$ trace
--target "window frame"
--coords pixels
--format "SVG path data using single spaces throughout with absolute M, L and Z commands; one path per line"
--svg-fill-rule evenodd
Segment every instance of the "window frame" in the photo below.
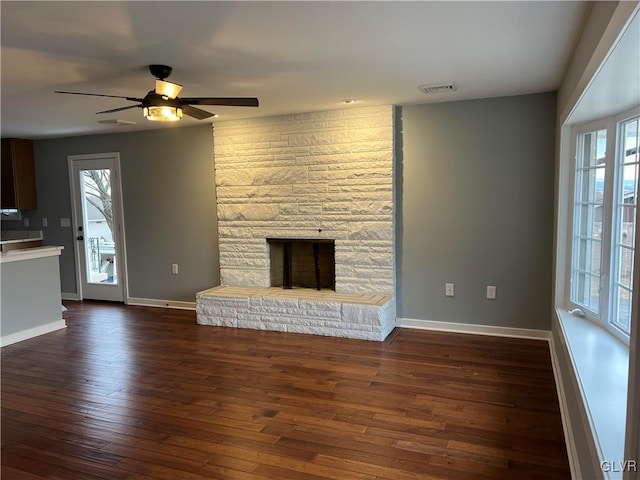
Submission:
M 579 309 L 587 319 L 602 327 L 618 339 L 629 346 L 630 335 L 619 328 L 611 318 L 612 306 L 614 264 L 616 257 L 613 247 L 615 232 L 619 224 L 616 214 L 616 198 L 618 187 L 617 175 L 619 156 L 624 147 L 620 135 L 622 124 L 640 115 L 640 107 L 635 107 L 622 113 L 571 126 L 570 141 L 570 173 L 568 214 L 567 256 L 568 264 L 565 270 L 565 305 L 567 310 Z M 573 279 L 576 251 L 574 237 L 577 224 L 575 214 L 577 191 L 578 137 L 584 134 L 606 129 L 606 145 L 604 161 L 605 177 L 602 218 L 601 261 L 599 312 L 597 313 L 573 301 Z M 640 286 L 633 285 L 636 295 Z M 639 203 L 636 209 L 636 221 L 640 205 Z
M 634 235 L 638 217 L 637 213 L 639 205 L 638 198 L 638 192 L 640 188 L 640 165 L 637 154 L 634 162 L 627 163 L 625 153 L 626 152 L 624 131 L 625 124 L 635 122 L 640 127 L 640 113 L 616 122 L 616 161 L 614 168 L 616 173 L 614 195 L 612 206 L 614 211 L 611 235 L 612 248 L 611 259 L 611 286 L 613 290 L 610 299 L 614 302 L 610 308 L 610 314 L 619 308 L 615 303 L 618 298 L 616 288 L 630 290 L 629 307 L 629 327 L 628 332 L 623 330 L 623 327 L 617 325 L 617 321 L 612 318 L 609 323 L 615 328 L 620 330 L 626 336 L 630 336 L 632 316 L 631 311 L 634 287 L 637 291 L 638 285 L 633 284 L 633 270 L 634 266 L 633 257 L 631 263 L 632 269 L 629 281 L 631 286 L 628 288 L 619 282 L 619 265 L 621 265 L 620 257 L 623 250 L 631 250 L 633 256 L 637 255 L 634 242 L 630 245 L 625 245 L 620 239 L 623 228 L 625 214 L 624 189 L 624 170 L 626 166 L 635 165 L 636 175 L 634 214 L 634 226 L 632 235 Z

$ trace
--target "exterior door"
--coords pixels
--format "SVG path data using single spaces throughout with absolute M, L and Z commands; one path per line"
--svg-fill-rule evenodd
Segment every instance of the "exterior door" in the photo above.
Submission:
M 126 298 L 126 265 L 124 251 L 124 229 L 118 152 L 93 155 L 76 155 L 68 157 L 70 173 L 75 242 L 77 282 L 79 299 L 92 299 L 124 302 Z

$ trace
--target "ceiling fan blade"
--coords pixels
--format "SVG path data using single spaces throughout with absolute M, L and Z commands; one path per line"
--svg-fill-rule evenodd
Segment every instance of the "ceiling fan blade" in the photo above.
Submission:
M 113 109 L 96 112 L 96 114 L 111 113 L 117 112 L 129 109 L 135 108 L 139 108 L 142 106 L 140 105 L 130 105 L 132 106 L 127 106 Z
M 257 98 L 239 97 L 195 97 L 193 98 L 181 98 L 182 104 L 199 105 L 235 106 L 259 107 L 259 102 Z
M 130 97 L 113 95 L 89 93 L 81 92 L 56 91 L 55 91 L 53 93 L 70 94 L 74 95 L 95 96 L 103 97 L 118 98 L 125 99 L 129 101 L 143 102 L 141 101 L 144 99 L 140 98 Z
M 189 105 L 183 104 L 182 107 L 183 113 L 199 120 L 202 120 L 214 116 L 214 114 L 198 108 Z
M 171 99 L 173 99 L 179 94 L 183 87 L 181 85 L 169 82 L 162 80 L 156 80 L 155 92 L 160 95 L 166 96 Z

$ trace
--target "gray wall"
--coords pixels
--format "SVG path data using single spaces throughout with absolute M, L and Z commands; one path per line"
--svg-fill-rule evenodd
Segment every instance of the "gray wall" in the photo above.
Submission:
M 527 328 L 549 329 L 552 230 L 555 94 L 532 95 L 403 107 L 399 112 L 398 126 L 404 130 L 399 143 L 397 230 L 398 317 Z M 65 246 L 61 260 L 62 291 L 76 293 L 72 230 L 59 226 L 59 217 L 71 217 L 67 155 L 118 151 L 121 157 L 130 290 L 131 297 L 193 301 L 195 292 L 219 283 L 215 194 L 213 174 L 211 125 L 35 141 L 35 154 L 40 208 L 27 212 L 32 228 L 39 229 L 42 217 L 49 218 L 49 227 L 44 229 L 45 243 Z M 498 300 L 492 301 L 484 299 L 487 284 L 498 286 Z M 456 283 L 456 297 L 444 297 L 444 282 Z M 171 275 L 171 262 L 180 264 L 180 276 Z
M 554 175 L 555 115 L 556 97 L 554 93 L 541 94 L 402 107 L 403 146 L 400 173 L 397 186 L 401 200 L 398 227 L 400 250 L 398 254 L 398 317 L 404 318 L 550 330 Z M 497 285 L 497 300 L 485 299 L 487 285 Z M 445 282 L 455 282 L 455 297 L 444 297 Z
M 195 292 L 219 284 L 215 190 L 214 179 L 212 129 L 210 123 L 194 127 L 166 128 L 157 130 L 116 134 L 95 135 L 35 141 L 34 148 L 39 208 L 22 213 L 30 219 L 31 229 L 43 229 L 45 245 L 63 245 L 65 249 L 60 259 L 62 293 L 77 293 L 74 254 L 73 229 L 60 227 L 60 217 L 71 218 L 71 208 L 67 155 L 120 152 L 129 285 L 129 295 L 133 297 L 179 301 L 195 301 Z M 171 275 L 171 263 L 179 263 L 180 275 Z M 42 216 L 48 218 L 49 228 L 42 228 Z

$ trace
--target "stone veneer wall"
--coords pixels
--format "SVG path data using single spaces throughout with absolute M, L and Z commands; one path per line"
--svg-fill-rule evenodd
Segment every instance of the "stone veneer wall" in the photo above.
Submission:
M 394 295 L 393 158 L 393 108 L 389 106 L 340 109 L 331 111 L 217 122 L 213 128 L 221 277 L 222 286 L 269 287 L 269 259 L 266 237 L 313 238 L 335 239 L 336 293 L 374 293 L 384 295 Z

